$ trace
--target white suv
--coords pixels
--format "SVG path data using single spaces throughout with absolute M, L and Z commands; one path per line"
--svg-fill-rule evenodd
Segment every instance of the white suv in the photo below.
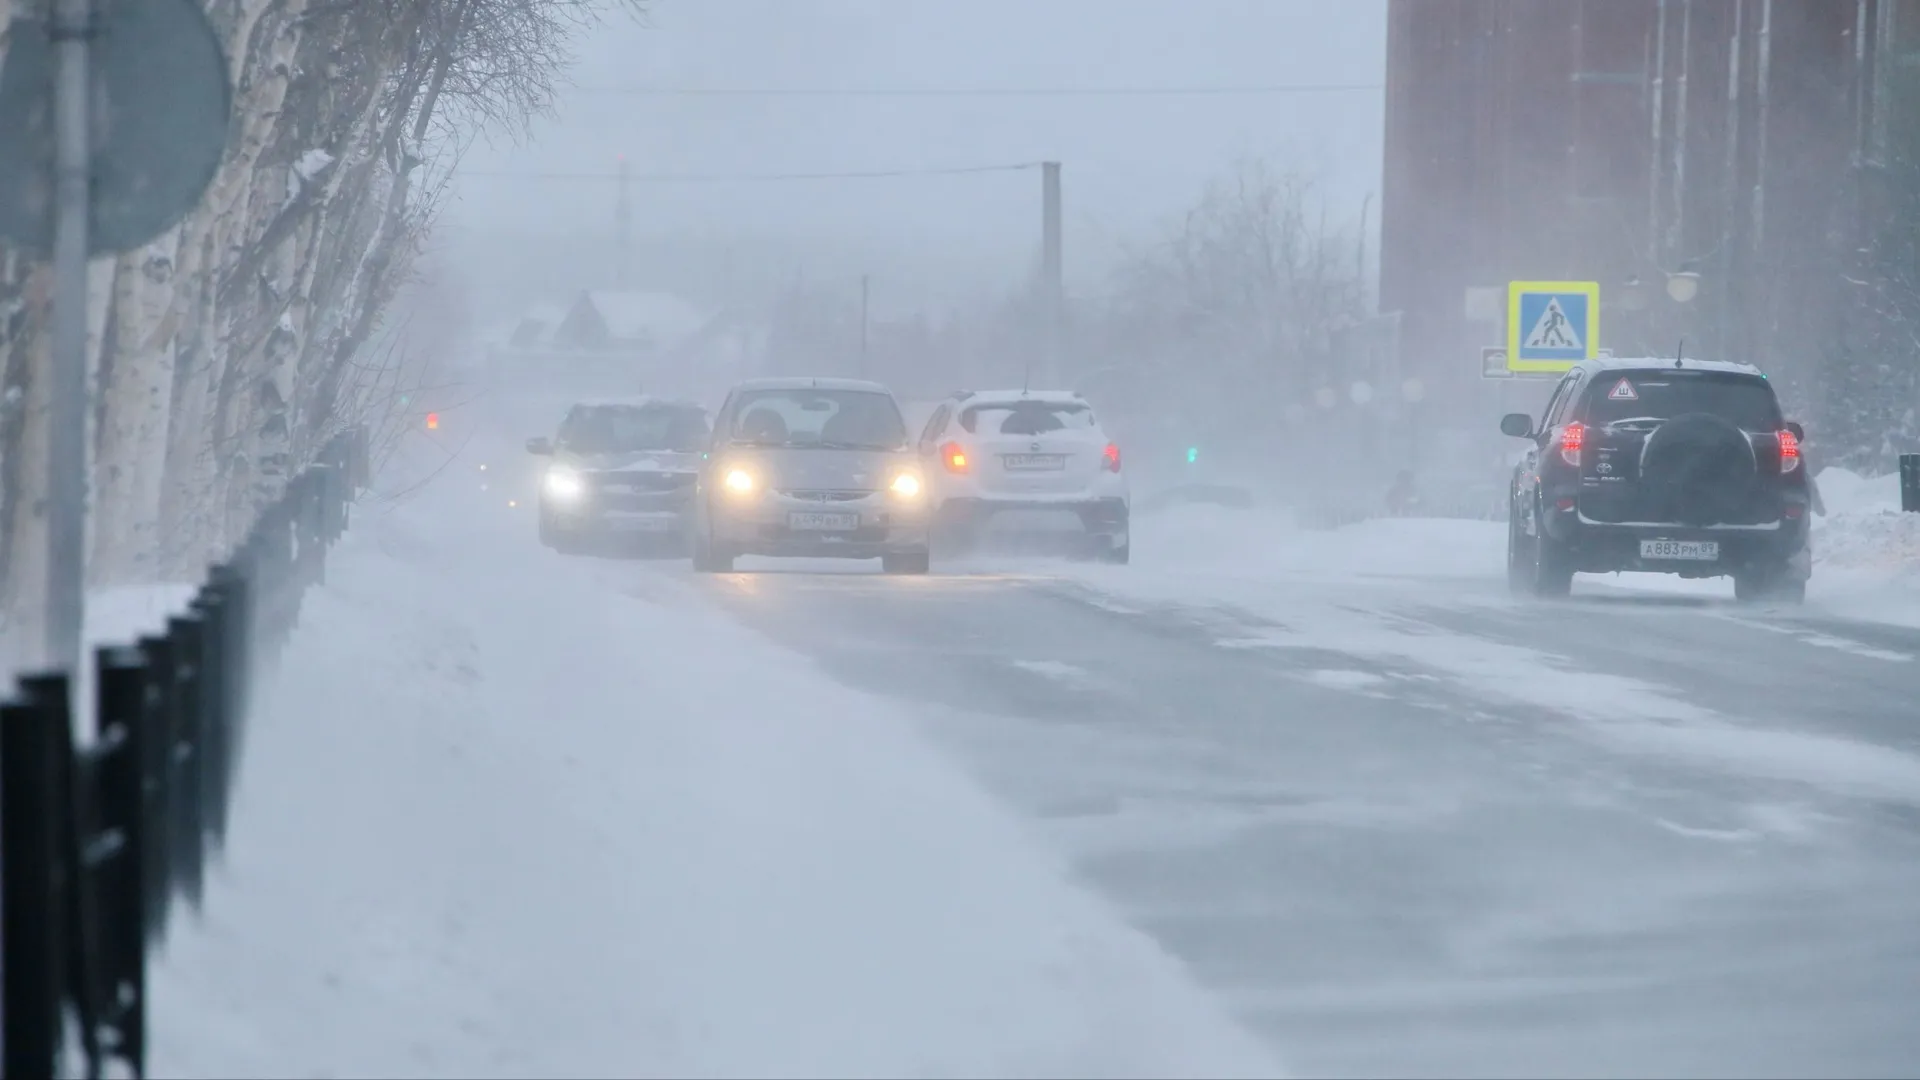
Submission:
M 1129 561 L 1130 495 L 1119 448 L 1105 433 L 1088 402 L 1071 391 L 1008 391 L 958 392 L 939 404 L 924 428 L 917 446 L 929 485 L 936 530 L 945 537 L 970 536 L 992 516 L 1003 511 L 1063 510 L 1077 514 L 1092 544 L 1095 557 L 1115 564 Z

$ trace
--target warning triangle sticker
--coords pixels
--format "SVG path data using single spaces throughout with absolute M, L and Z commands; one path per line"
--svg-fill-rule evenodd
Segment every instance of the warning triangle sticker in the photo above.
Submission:
M 1575 328 L 1566 315 L 1557 297 L 1550 297 L 1545 308 L 1529 332 L 1524 342 L 1524 349 L 1584 349 L 1584 344 Z
M 1611 390 L 1607 396 L 1609 400 L 1624 401 L 1638 400 L 1638 395 L 1636 390 L 1628 379 L 1622 378 Z

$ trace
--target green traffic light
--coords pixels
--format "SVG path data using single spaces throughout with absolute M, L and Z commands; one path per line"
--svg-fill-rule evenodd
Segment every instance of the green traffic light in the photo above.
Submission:
M 1189 447 L 1186 454 L 1187 463 L 1191 464 L 1197 462 L 1198 452 L 1197 447 Z

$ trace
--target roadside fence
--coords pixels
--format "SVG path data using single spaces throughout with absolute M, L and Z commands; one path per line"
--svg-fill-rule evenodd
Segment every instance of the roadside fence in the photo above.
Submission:
M 24 676 L 0 706 L 0 975 L 0 1062 L 5 1080 L 40 1080 L 60 1075 L 100 1076 L 117 1060 L 116 1074 L 146 1075 L 148 959 L 164 938 L 177 901 L 199 910 L 208 862 L 224 843 L 255 676 L 271 667 L 295 628 L 304 591 L 324 580 L 326 550 L 347 528 L 350 502 L 369 482 L 369 432 L 364 426 L 339 432 L 263 514 L 229 560 L 213 567 L 191 602 L 154 635 L 94 650 L 89 725 L 75 717 L 79 671 L 55 671 Z

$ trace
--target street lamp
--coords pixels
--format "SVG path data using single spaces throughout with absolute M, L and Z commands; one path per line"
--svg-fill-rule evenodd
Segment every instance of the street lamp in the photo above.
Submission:
M 1699 290 L 1700 275 L 1692 270 L 1668 273 L 1666 289 L 1668 295 L 1674 302 L 1683 304 L 1691 302 L 1697 295 Z

